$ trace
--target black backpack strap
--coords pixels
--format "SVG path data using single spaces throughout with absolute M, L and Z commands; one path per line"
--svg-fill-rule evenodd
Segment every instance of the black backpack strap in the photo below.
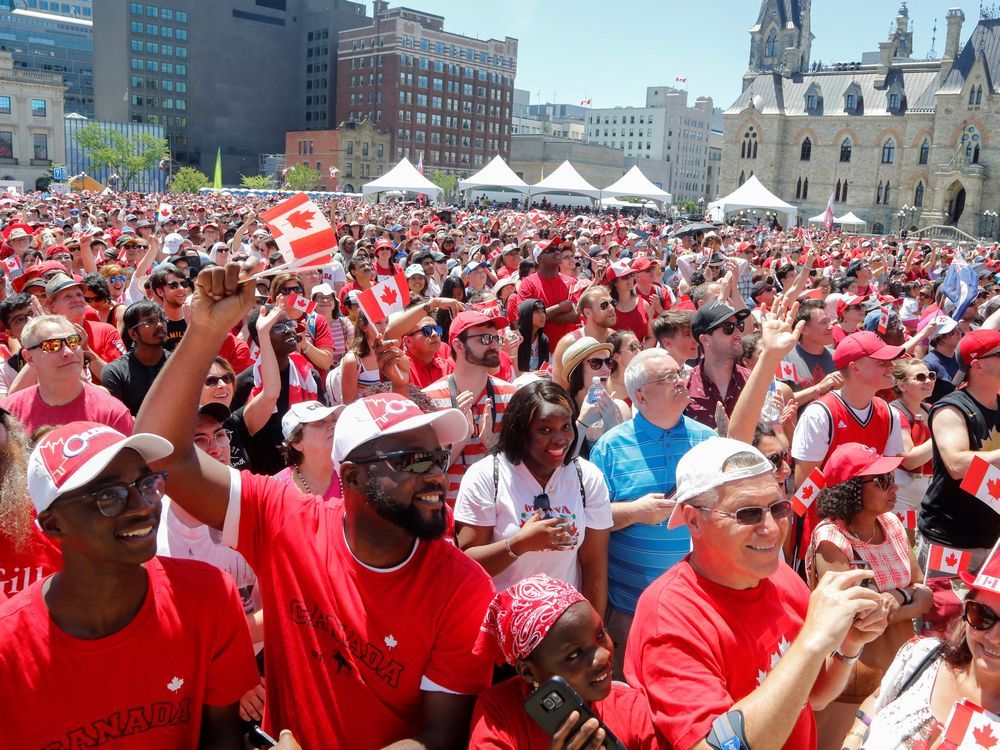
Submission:
M 586 509 L 586 494 L 584 486 L 581 466 L 578 458 L 574 458 L 573 463 L 575 467 L 579 484 L 580 496 L 583 508 Z
M 494 453 L 493 456 L 493 485 L 494 487 L 493 500 L 495 506 L 498 498 L 498 490 L 499 468 L 498 454 Z

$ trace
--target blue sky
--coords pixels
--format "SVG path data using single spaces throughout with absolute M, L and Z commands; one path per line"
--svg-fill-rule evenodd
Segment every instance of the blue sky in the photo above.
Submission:
M 392 0 L 392 6 L 402 4 L 444 16 L 446 30 L 482 38 L 512 36 L 519 40 L 517 88 L 528 89 L 535 104 L 540 90 L 542 100 L 574 103 L 589 97 L 595 106 L 643 105 L 646 85 L 672 85 L 676 76 L 687 77 L 691 104 L 696 96 L 709 95 L 724 109 L 738 96 L 749 55 L 749 27 L 755 22 L 760 6 L 759 0 L 718 0 L 691 2 L 672 0 L 508 0 L 475 3 L 468 0 Z M 862 51 L 877 51 L 879 41 L 887 39 L 900 4 L 897 0 L 813 0 L 812 23 L 814 38 L 811 59 L 827 62 L 860 60 Z M 979 16 L 979 0 L 912 0 L 907 4 L 913 26 L 915 56 L 923 58 L 931 46 L 932 29 L 937 18 L 937 54 L 943 51 L 948 7 L 961 7 L 966 15 L 961 41 L 966 42 Z

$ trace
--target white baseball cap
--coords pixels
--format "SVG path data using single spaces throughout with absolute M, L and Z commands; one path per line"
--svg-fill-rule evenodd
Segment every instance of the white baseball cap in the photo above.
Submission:
M 671 529 L 684 525 L 681 505 L 703 493 L 733 481 L 752 477 L 774 471 L 774 466 L 758 449 L 746 443 L 734 439 L 719 437 L 711 437 L 692 448 L 680 458 L 676 467 L 676 504 L 666 525 Z M 759 461 L 750 466 L 731 469 L 725 472 L 723 466 L 733 455 L 744 452 L 755 454 Z
M 469 428 L 468 421 L 461 411 L 455 408 L 449 408 L 427 413 L 423 412 L 417 404 L 402 395 L 391 393 L 369 395 L 357 400 L 346 407 L 340 415 L 334 437 L 333 458 L 336 468 L 357 448 L 381 436 L 411 431 L 426 426 L 432 426 L 440 444 L 444 446 L 463 440 L 468 436 Z
M 135 450 L 148 462 L 164 458 L 173 452 L 173 445 L 164 438 L 152 434 L 140 433 L 127 437 L 109 426 L 91 422 L 76 421 L 63 425 L 44 436 L 38 443 L 29 457 L 27 469 L 28 490 L 38 514 L 47 509 L 60 496 L 82 487 L 95 479 L 122 450 L 129 448 Z
M 170 233 L 166 235 L 163 241 L 164 247 L 168 255 L 174 255 L 186 238 L 176 232 L 174 233 Z
M 313 400 L 292 404 L 281 420 L 283 438 L 287 440 L 295 428 L 302 424 L 307 424 L 322 420 L 333 414 L 338 414 L 344 410 L 345 406 L 341 404 L 330 407 L 324 406 L 320 401 Z
M 935 338 L 952 332 L 958 325 L 958 321 L 945 315 L 938 315 L 931 321 L 934 327 L 929 334 L 929 338 Z

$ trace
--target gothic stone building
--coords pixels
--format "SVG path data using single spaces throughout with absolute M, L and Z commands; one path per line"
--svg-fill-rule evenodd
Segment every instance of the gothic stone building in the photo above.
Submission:
M 833 194 L 837 216 L 851 211 L 867 221 L 873 232 L 894 232 L 899 228 L 948 224 L 976 237 L 1000 235 L 1000 221 L 989 216 L 1000 209 L 1000 117 L 1000 19 L 981 17 L 965 45 L 960 44 L 964 14 L 960 9 L 948 10 L 944 55 L 934 59 L 913 59 L 911 23 L 904 2 L 891 37 L 860 63 L 810 64 L 810 0 L 763 0 L 758 22 L 752 27 L 750 63 L 741 95 L 724 114 L 723 196 L 754 174 L 776 195 L 798 207 L 800 221 L 822 212 Z

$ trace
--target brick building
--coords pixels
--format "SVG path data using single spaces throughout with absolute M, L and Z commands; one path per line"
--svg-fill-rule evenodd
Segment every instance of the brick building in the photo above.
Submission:
M 443 17 L 403 7 L 389 9 L 387 0 L 374 1 L 374 20 L 369 26 L 343 31 L 338 35 L 337 114 L 343 122 L 370 120 L 377 128 L 389 130 L 392 135 L 392 162 L 407 156 L 414 164 L 422 160 L 426 168 L 467 176 L 485 165 L 496 153 L 509 159 L 514 75 L 516 71 L 518 41 L 513 38 L 481 40 L 445 31 Z
M 291 167 L 297 164 L 304 164 L 319 171 L 322 176 L 317 190 L 360 192 L 361 185 L 383 175 L 395 163 L 392 157 L 390 132 L 373 126 L 367 118 L 361 122 L 341 123 L 340 128 L 335 130 L 316 130 L 294 131 L 286 133 L 285 152 L 285 166 Z M 331 167 L 340 171 L 335 178 L 330 175 Z

